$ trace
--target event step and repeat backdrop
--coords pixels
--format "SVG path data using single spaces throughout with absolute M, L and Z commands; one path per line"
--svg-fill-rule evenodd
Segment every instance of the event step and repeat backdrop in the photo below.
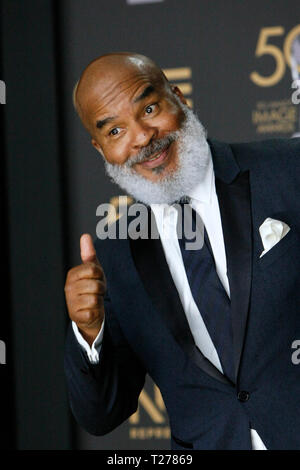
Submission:
M 111 201 L 118 205 L 118 196 L 124 194 L 105 177 L 102 160 L 90 143 L 90 138 L 82 127 L 72 107 L 72 90 L 83 69 L 90 61 L 104 53 L 116 51 L 134 51 L 150 56 L 165 72 L 170 81 L 180 88 L 208 131 L 209 137 L 230 142 L 258 140 L 277 137 L 289 137 L 300 135 L 300 93 L 297 85 L 300 78 L 300 0 L 253 0 L 249 1 L 229 0 L 65 0 L 59 3 L 62 39 L 63 120 L 65 128 L 65 156 L 68 168 L 67 197 L 69 236 L 69 256 L 73 265 L 79 263 L 79 237 L 84 232 L 90 232 L 95 238 L 98 219 L 95 212 L 100 203 Z M 77 426 L 78 447 L 84 449 L 168 449 L 170 433 L 166 410 L 160 392 L 149 377 L 140 396 L 138 411 L 125 423 L 107 436 L 99 437 L 91 436 Z

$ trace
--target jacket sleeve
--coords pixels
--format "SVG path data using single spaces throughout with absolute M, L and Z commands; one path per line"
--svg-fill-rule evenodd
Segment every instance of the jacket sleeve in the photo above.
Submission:
M 94 365 L 90 363 L 85 353 L 76 340 L 71 324 L 69 326 L 66 341 L 64 365 L 71 409 L 76 421 L 88 432 L 95 435 L 103 435 L 113 430 L 135 412 L 137 408 L 139 395 L 144 385 L 146 372 L 144 368 L 124 337 L 113 313 L 109 299 L 105 303 L 105 315 L 106 321 L 103 340 L 98 364 Z

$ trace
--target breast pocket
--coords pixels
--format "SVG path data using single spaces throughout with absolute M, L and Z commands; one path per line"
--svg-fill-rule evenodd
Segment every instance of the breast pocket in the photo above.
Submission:
M 299 256 L 300 250 L 300 235 L 295 228 L 291 228 L 289 232 L 276 244 L 266 253 L 259 259 L 258 264 L 262 269 L 266 268 L 270 265 L 276 262 L 276 261 L 281 262 L 280 258 L 284 256 L 288 257 L 293 256 Z
M 256 288 L 262 292 L 262 297 L 268 302 L 273 302 L 274 309 L 279 312 L 290 311 L 294 304 L 299 301 L 300 295 L 300 234 L 295 230 L 291 229 L 283 239 L 271 249 L 261 258 L 257 262 L 260 274 L 257 279 Z

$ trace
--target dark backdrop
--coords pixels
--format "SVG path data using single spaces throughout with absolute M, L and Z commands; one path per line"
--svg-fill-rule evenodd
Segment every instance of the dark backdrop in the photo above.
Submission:
M 3 0 L 1 20 L 2 30 L 2 76 L 7 88 L 6 105 L 1 105 L 4 118 L 2 130 L 6 134 L 2 146 L 4 156 L 2 160 L 6 179 L 5 193 L 6 211 L 3 228 L 7 242 L 2 244 L 2 255 L 8 266 L 5 279 L 11 281 L 2 296 L 1 316 L 11 328 L 9 336 L 5 337 L 7 345 L 7 364 L 0 367 L 10 378 L 10 387 L 6 394 L 3 407 L 8 425 L 14 415 L 14 443 L 18 449 L 62 449 L 71 446 L 71 429 L 64 380 L 62 355 L 65 333 L 66 319 L 63 292 L 63 284 L 66 265 L 64 255 L 64 214 L 65 206 L 63 197 L 65 182 L 62 176 L 62 153 L 60 145 L 60 125 L 58 99 L 58 73 L 56 60 L 59 50 L 56 39 L 54 5 L 51 1 L 23 0 Z M 6 429 L 1 424 L 1 432 L 5 436 Z M 13 409 L 10 398 L 14 394 Z M 3 302 L 9 299 L 9 305 Z
M 81 233 L 89 232 L 95 237 L 97 205 L 123 193 L 105 178 L 101 159 L 93 148 L 72 107 L 72 89 L 82 70 L 92 59 L 106 52 L 122 50 L 141 52 L 152 57 L 181 88 L 207 129 L 210 137 L 228 141 L 258 140 L 270 137 L 291 136 L 300 129 L 299 108 L 291 102 L 291 71 L 288 64 L 291 43 L 300 33 L 300 0 L 167 0 L 144 3 L 121 0 L 1 0 L 1 77 L 7 84 L 7 103 L 1 106 L 1 216 L 2 268 L 5 275 L 2 285 L 2 327 L 0 337 L 7 345 L 7 365 L 0 365 L 2 399 L 0 411 L 5 418 L 9 445 L 22 449 L 117 448 L 168 448 L 168 421 L 160 395 L 152 382 L 148 381 L 140 399 L 139 413 L 108 436 L 94 438 L 78 428 L 69 412 L 62 365 L 63 349 L 67 320 L 63 294 L 64 279 L 68 268 L 79 262 L 79 238 Z

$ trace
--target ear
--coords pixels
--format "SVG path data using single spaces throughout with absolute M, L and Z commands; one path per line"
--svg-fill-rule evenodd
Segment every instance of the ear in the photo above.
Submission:
M 102 149 L 100 145 L 96 140 L 92 138 L 91 141 L 91 142 L 93 146 L 102 156 L 103 158 L 104 156 Z
M 180 100 L 183 104 L 187 105 L 187 102 L 183 94 L 179 88 L 177 87 L 179 86 L 172 85 L 171 88 L 173 93 L 177 95 Z

